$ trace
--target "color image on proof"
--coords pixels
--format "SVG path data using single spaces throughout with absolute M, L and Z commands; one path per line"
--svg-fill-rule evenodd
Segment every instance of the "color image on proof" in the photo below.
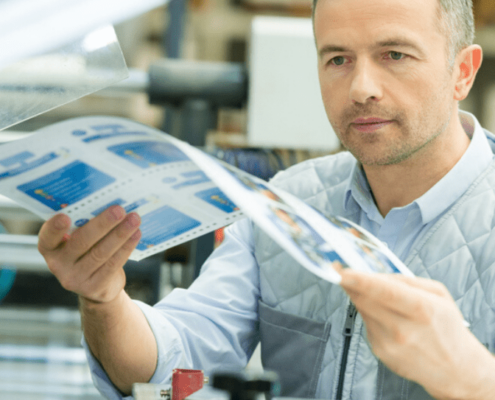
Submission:
M 309 259 L 319 267 L 324 269 L 330 267 L 337 269 L 348 268 L 348 266 L 331 246 L 305 221 L 300 217 L 289 211 L 276 206 L 269 206 L 271 213 L 267 215 L 271 221 L 276 225 L 279 230 L 291 239 Z
M 58 158 L 61 154 L 55 152 L 51 152 L 36 159 L 34 154 L 28 151 L 24 151 L 15 155 L 0 160 L 0 165 L 6 168 L 10 168 L 9 170 L 0 174 L 0 180 L 17 176 L 35 169 L 52 161 Z
M 210 204 L 219 209 L 227 213 L 231 213 L 240 209 L 218 188 L 216 187 L 202 191 L 195 194 L 195 196 Z
M 18 186 L 17 189 L 52 209 L 58 211 L 67 207 L 93 194 L 108 185 L 114 182 L 114 178 L 80 161 L 75 161 L 58 170 L 27 183 Z
M 371 236 L 357 226 L 346 220 L 336 217 L 332 216 L 328 217 L 329 221 L 339 228 L 349 233 L 359 240 L 352 240 L 353 244 L 357 253 L 364 259 L 365 259 L 370 268 L 375 272 L 388 273 L 400 273 L 400 271 L 388 257 L 388 256 L 379 249 L 379 243 L 377 239 Z M 351 237 L 348 234 L 347 237 Z
M 239 173 L 236 171 L 227 167 L 230 173 L 242 183 L 244 187 L 262 195 L 267 198 L 271 200 L 279 203 L 285 206 L 286 202 L 266 186 L 260 182 L 257 181 L 246 175 Z
M 108 151 L 109 151 L 139 167 L 145 169 L 168 163 L 183 161 L 188 161 L 189 159 L 186 155 L 175 146 L 169 143 L 146 141 L 140 142 L 131 142 L 108 147 Z
M 169 206 L 165 206 L 143 216 L 141 226 L 142 237 L 137 247 L 138 250 L 144 251 L 167 241 L 175 237 L 183 234 L 201 225 L 201 223 L 193 218 Z
M 366 232 L 356 225 L 351 223 L 351 222 L 341 218 L 332 216 L 326 218 L 332 223 L 339 228 L 344 230 L 349 233 L 361 240 L 370 244 L 374 246 L 378 245 L 377 239 L 371 236 Z
M 97 141 L 103 140 L 112 139 L 116 137 L 129 136 L 147 136 L 148 134 L 144 131 L 137 131 L 129 130 L 125 127 L 121 125 L 115 124 L 111 124 L 107 125 L 103 125 L 95 126 L 90 127 L 97 133 L 89 136 L 87 131 L 82 129 L 77 129 L 72 131 L 72 136 L 82 137 L 82 142 L 87 143 L 91 143 Z
M 365 259 L 370 268 L 375 272 L 386 273 L 401 273 L 400 271 L 388 257 L 379 249 L 361 242 L 356 241 L 355 244 L 357 248 L 357 251 L 363 259 Z

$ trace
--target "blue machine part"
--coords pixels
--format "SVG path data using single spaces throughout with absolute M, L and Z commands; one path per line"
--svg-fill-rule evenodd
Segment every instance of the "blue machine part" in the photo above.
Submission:
M 14 269 L 1 269 L 0 272 L 0 302 L 5 298 L 12 288 L 15 280 L 16 274 L 16 270 Z
M 15 280 L 16 274 L 16 270 L 10 267 L 4 269 L 0 269 L 0 302 L 5 298 L 12 288 Z M 0 223 L 0 233 L 7 233 Z

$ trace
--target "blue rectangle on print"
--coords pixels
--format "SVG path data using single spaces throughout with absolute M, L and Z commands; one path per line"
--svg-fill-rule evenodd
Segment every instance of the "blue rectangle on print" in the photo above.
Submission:
M 76 161 L 60 169 L 30 182 L 18 186 L 17 189 L 45 205 L 56 211 L 69 206 L 83 199 L 115 181 L 114 178 L 80 161 Z
M 24 152 L 19 153 L 4 159 L 0 160 L 0 165 L 4 166 L 6 168 L 16 164 L 25 162 L 28 159 L 34 157 L 34 154 L 28 151 L 24 151 Z
M 211 180 L 203 171 L 199 170 L 197 171 L 190 171 L 185 173 L 181 173 L 182 178 L 183 177 L 187 179 L 183 181 L 172 186 L 173 189 L 176 190 L 180 189 L 184 187 L 187 187 L 196 185 L 211 181 Z
M 148 203 L 149 202 L 147 199 L 143 198 L 144 199 L 140 199 L 133 203 L 125 207 L 126 214 L 127 213 L 129 213 L 135 210 L 141 206 Z
M 91 213 L 92 215 L 96 216 L 100 214 L 108 208 L 114 205 L 121 205 L 125 203 L 125 201 L 124 200 L 119 198 L 99 208 Z
M 131 142 L 108 147 L 109 151 L 144 169 L 163 164 L 174 162 L 190 160 L 187 156 L 175 146 L 169 143 L 145 141 L 141 142 Z
M 195 196 L 201 199 L 227 213 L 231 213 L 240 209 L 219 189 L 220 188 L 215 187 L 216 188 L 209 189 L 196 193 Z
M 85 137 L 82 141 L 86 143 L 91 143 L 95 141 L 102 140 L 111 139 L 116 137 L 142 135 L 146 137 L 147 133 L 143 131 L 137 131 L 127 130 L 127 128 L 121 125 L 109 124 L 111 125 L 107 125 L 93 126 L 92 128 L 99 133 L 89 137 Z
M 143 216 L 141 226 L 142 237 L 136 249 L 143 251 L 153 247 L 169 240 L 201 225 L 200 222 L 188 216 L 169 206 L 165 206 Z
M 52 152 L 45 155 L 28 163 L 27 164 L 26 160 L 32 157 L 27 156 L 32 153 L 27 152 L 23 152 L 15 156 L 2 160 L 10 166 L 17 164 L 20 165 L 7 171 L 0 174 L 0 180 L 3 179 L 19 175 L 37 168 L 40 166 L 50 162 L 54 160 L 59 157 L 56 153 Z

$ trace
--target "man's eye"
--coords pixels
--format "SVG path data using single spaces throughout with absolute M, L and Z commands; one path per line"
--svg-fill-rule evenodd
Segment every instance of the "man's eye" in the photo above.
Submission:
M 398 61 L 402 60 L 405 56 L 405 54 L 398 52 L 394 51 L 390 51 L 389 54 L 390 58 L 396 61 Z
M 345 62 L 345 58 L 341 56 L 339 56 L 330 60 L 330 63 L 336 66 L 340 66 L 344 64 Z

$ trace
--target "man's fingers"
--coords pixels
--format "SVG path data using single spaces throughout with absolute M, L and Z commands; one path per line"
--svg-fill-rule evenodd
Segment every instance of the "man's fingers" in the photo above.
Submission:
M 429 306 L 430 302 L 423 300 L 431 300 L 432 296 L 438 297 L 438 295 L 427 290 L 420 284 L 416 286 L 411 285 L 403 279 L 395 279 L 394 276 L 382 274 L 364 274 L 353 271 L 343 271 L 341 286 L 344 288 L 358 308 L 366 308 L 370 314 L 374 312 L 380 313 L 381 308 L 386 309 L 407 317 L 415 316 L 426 321 L 430 318 L 433 311 Z
M 96 301 L 101 302 L 107 301 L 115 295 L 114 290 L 119 290 L 125 285 L 125 275 L 122 268 L 137 245 L 141 237 L 141 233 L 138 229 L 113 256 L 102 266 L 95 271 L 85 283 L 85 286 L 92 288 L 97 287 L 102 288 L 101 290 L 91 293 L 91 298 Z
M 135 213 L 131 213 L 105 237 L 95 245 L 77 261 L 77 268 L 85 273 L 92 274 L 94 271 L 113 257 L 115 253 L 119 251 L 137 230 L 141 221 L 139 215 Z
M 372 346 L 376 343 L 377 339 L 380 340 L 391 340 L 390 333 L 385 324 L 381 320 L 377 319 L 373 315 L 369 315 L 364 309 L 363 311 L 359 311 L 367 330 L 367 338 L 369 342 Z
M 450 294 L 446 287 L 441 283 L 435 280 L 418 277 L 409 277 L 399 274 L 395 274 L 390 276 L 391 278 L 402 281 L 408 285 L 415 288 L 424 290 L 442 297 L 450 296 Z
M 340 272 L 343 278 L 341 285 L 345 288 L 358 292 L 366 290 L 367 286 L 373 279 L 377 279 L 381 281 L 388 281 L 392 282 L 397 281 L 402 282 L 408 286 L 427 291 L 442 297 L 450 297 L 450 294 L 443 284 L 435 280 L 418 277 L 410 277 L 399 274 L 365 274 L 348 269 Z M 368 278 L 372 276 L 374 278 Z
M 58 214 L 53 217 L 44 223 L 39 233 L 38 246 L 40 253 L 45 253 L 49 251 L 52 251 L 59 247 L 64 241 L 64 237 L 67 233 L 71 225 L 71 220 L 67 215 L 63 214 Z
M 71 262 L 75 262 L 82 257 L 97 243 L 118 225 L 125 217 L 125 210 L 119 206 L 112 206 L 80 228 L 73 233 L 65 248 L 68 261 Z

